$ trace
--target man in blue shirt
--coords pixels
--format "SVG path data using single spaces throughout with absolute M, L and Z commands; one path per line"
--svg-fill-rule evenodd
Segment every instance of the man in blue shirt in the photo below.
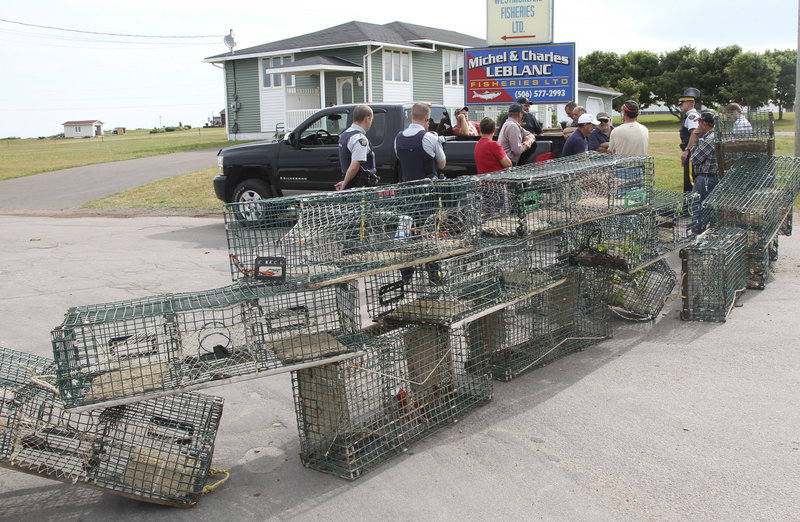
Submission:
M 599 121 L 595 119 L 593 115 L 586 113 L 579 116 L 577 123 L 577 130 L 571 134 L 565 143 L 562 152 L 562 157 L 566 157 L 572 155 L 587 152 L 588 148 L 587 138 L 594 130 L 597 125 L 599 125 Z

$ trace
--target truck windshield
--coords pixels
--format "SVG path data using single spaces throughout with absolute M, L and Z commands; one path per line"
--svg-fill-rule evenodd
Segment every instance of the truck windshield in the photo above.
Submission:
M 432 106 L 430 118 L 428 124 L 428 131 L 438 131 L 441 135 L 441 130 L 443 127 L 450 128 L 450 117 L 446 108 L 441 106 Z M 403 128 L 406 128 L 411 122 L 410 114 L 411 112 L 411 108 L 404 108 L 404 124 Z M 446 126 L 440 125 L 444 122 Z

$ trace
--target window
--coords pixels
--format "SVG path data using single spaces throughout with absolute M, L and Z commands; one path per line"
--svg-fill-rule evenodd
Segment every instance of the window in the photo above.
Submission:
M 280 73 L 270 73 L 271 69 L 291 64 L 293 60 L 292 56 L 283 56 L 281 57 L 266 57 L 262 59 L 263 75 L 263 83 L 265 88 L 274 87 L 281 87 L 282 85 Z M 294 75 L 287 75 L 287 86 L 294 86 Z
M 448 51 L 443 51 L 443 63 L 444 85 L 449 86 L 464 86 L 464 57 L 463 53 Z
M 392 51 L 384 51 L 384 81 L 410 82 L 410 56 L 408 52 Z
M 77 126 L 75 128 L 75 132 L 79 132 L 77 133 L 81 132 L 81 127 Z
M 300 143 L 305 146 L 338 146 L 338 136 L 347 129 L 347 124 L 349 115 L 347 111 L 343 111 L 322 116 L 311 122 L 309 125 L 299 132 Z

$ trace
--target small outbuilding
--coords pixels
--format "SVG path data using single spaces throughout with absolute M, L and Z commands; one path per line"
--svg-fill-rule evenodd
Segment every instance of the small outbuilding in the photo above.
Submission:
M 68 121 L 63 123 L 64 129 L 64 134 L 65 138 L 83 138 L 103 135 L 103 122 L 98 120 L 82 120 L 78 121 Z

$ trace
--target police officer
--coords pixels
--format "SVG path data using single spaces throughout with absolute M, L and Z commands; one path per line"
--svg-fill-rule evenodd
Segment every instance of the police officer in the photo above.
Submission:
M 395 139 L 395 152 L 400 163 L 402 174 L 402 181 L 408 181 L 429 178 L 434 179 L 438 177 L 438 170 L 444 168 L 446 163 L 446 157 L 438 137 L 433 133 L 427 132 L 427 125 L 431 112 L 430 105 L 425 103 L 416 103 L 411 110 L 411 123 L 405 130 L 398 133 Z
M 684 192 L 690 192 L 693 188 L 693 177 L 691 171 L 691 163 L 690 158 L 691 150 L 698 138 L 697 131 L 700 115 L 694 104 L 699 103 L 700 91 L 692 87 L 686 89 L 683 95 L 679 99 L 678 107 L 684 117 L 680 131 L 680 136 L 681 142 L 680 147 L 682 151 L 681 160 L 684 170 Z
M 376 174 L 376 167 L 375 154 L 366 135 L 370 128 L 373 120 L 373 111 L 368 105 L 358 105 L 353 112 L 353 124 L 344 132 L 340 136 L 338 144 L 338 153 L 343 179 L 335 184 L 335 190 L 339 190 L 368 185 L 369 181 L 367 174 Z

